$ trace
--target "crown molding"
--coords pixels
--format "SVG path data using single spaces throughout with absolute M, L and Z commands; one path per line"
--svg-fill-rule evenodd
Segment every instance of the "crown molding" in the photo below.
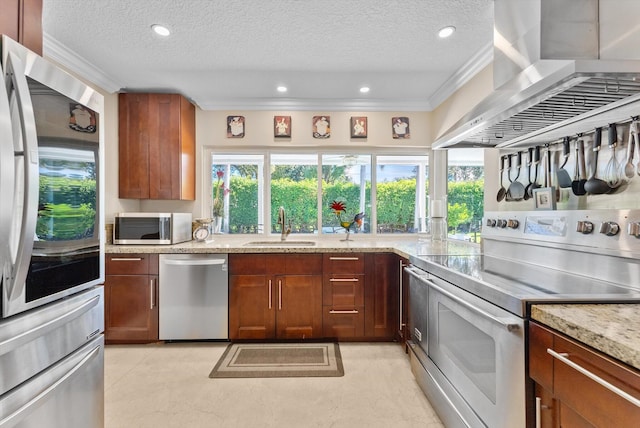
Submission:
M 401 112 L 430 111 L 432 107 L 427 100 L 419 100 L 413 99 L 409 100 L 363 99 L 304 99 L 282 98 L 221 98 L 211 102 L 207 101 L 201 102 L 193 100 L 202 110 L 275 110 L 298 111 L 394 111 Z
M 107 75 L 98 68 L 60 42 L 45 32 L 43 34 L 43 51 L 46 57 L 66 67 L 71 71 L 86 80 L 98 86 L 109 93 L 113 93 L 119 91 L 123 86 Z
M 490 42 L 481 49 L 458 69 L 449 79 L 433 93 L 429 99 L 429 103 L 434 109 L 452 95 L 475 76 L 478 73 L 493 61 L 493 42 Z

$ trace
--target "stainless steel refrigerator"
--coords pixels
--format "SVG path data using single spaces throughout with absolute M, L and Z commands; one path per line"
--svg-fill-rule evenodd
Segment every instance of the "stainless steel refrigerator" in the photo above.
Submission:
M 104 297 L 102 285 L 104 278 L 103 149 L 104 134 L 103 123 L 104 103 L 103 96 L 85 84 L 4 35 L 1 44 L 3 81 L 0 85 L 0 331 L 0 427 L 102 427 L 104 423 Z

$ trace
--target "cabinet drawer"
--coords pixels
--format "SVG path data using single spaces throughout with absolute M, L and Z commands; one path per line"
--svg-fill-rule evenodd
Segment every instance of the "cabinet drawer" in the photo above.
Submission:
M 359 338 L 364 336 L 364 307 L 361 306 L 350 309 L 340 310 L 325 306 L 323 309 L 323 336 L 330 338 Z
M 636 399 L 640 399 L 640 374 L 627 366 L 575 342 L 556 335 L 554 339 L 553 351 L 559 354 L 563 358 L 553 357 L 553 392 L 557 399 L 571 408 L 596 427 L 626 427 L 636 426 L 640 418 L 640 407 L 623 398 L 569 364 L 574 364 L 589 372 L 608 384 L 618 388 Z
M 325 274 L 323 282 L 323 305 L 330 306 L 335 309 L 352 308 L 358 306 L 364 306 L 364 275 L 360 274 L 348 275 L 350 274 Z
M 345 253 L 339 254 L 324 254 L 324 272 L 328 273 L 364 274 L 364 255 L 361 253 Z
M 158 274 L 158 254 L 107 254 L 105 266 L 106 275 L 137 275 Z

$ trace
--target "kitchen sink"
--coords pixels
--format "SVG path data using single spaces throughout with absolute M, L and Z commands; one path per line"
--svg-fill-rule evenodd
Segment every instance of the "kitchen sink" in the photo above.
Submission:
M 272 240 L 274 241 L 251 241 L 244 244 L 244 246 L 248 246 L 277 247 L 311 247 L 316 246 L 316 242 L 312 241 L 298 241 L 294 240 L 288 241 Z

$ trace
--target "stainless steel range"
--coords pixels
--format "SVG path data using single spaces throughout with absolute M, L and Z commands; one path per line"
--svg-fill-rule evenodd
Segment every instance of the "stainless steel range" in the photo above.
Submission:
M 427 255 L 411 257 L 410 276 L 410 352 L 414 374 L 447 427 L 525 427 L 533 418 L 527 418 L 527 384 L 525 366 L 526 327 L 531 305 L 540 302 L 640 302 L 640 210 L 596 210 L 592 211 L 545 211 L 489 212 L 485 214 L 481 252 L 474 255 Z

